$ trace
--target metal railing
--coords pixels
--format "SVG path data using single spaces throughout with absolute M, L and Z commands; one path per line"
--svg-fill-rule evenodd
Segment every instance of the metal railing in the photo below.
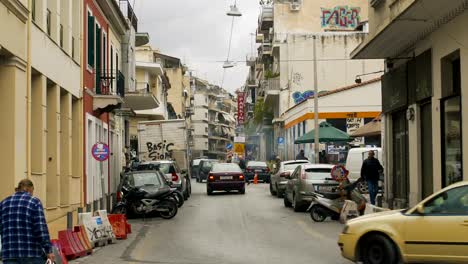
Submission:
M 135 32 L 138 32 L 138 20 L 130 3 L 129 0 L 119 0 L 119 6 L 121 11 L 129 20 L 131 24 L 135 30 Z
M 114 73 L 107 69 L 95 70 L 96 86 L 95 90 L 96 94 L 101 95 L 117 95 L 121 97 L 125 97 L 125 78 L 121 71 Z M 115 80 L 115 86 L 113 85 Z

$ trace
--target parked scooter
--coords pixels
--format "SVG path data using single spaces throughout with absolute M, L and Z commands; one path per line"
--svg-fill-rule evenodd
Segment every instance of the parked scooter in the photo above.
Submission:
M 155 192 L 149 192 L 141 187 L 134 187 L 126 185 L 122 187 L 123 195 L 121 201 L 114 206 L 112 213 L 117 214 L 122 214 L 133 213 L 137 215 L 146 215 L 155 212 L 159 213 L 160 216 L 165 219 L 171 219 L 178 213 L 178 205 L 174 197 L 175 192 L 169 188 L 160 189 Z
M 323 222 L 328 216 L 333 220 L 340 220 L 340 215 L 346 200 L 351 200 L 355 202 L 358 206 L 359 215 L 363 215 L 366 207 L 367 200 L 356 188 L 360 181 L 359 180 L 351 184 L 349 181 L 345 182 L 341 190 L 338 186 L 333 192 L 321 192 L 317 191 L 313 193 L 314 199 L 309 207 L 307 211 L 310 211 L 311 218 L 316 222 Z

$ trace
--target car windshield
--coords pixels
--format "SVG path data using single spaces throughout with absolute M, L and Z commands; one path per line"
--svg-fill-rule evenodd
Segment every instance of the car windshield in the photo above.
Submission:
M 242 172 L 242 171 L 238 165 L 233 163 L 222 163 L 218 164 L 215 164 L 213 165 L 212 172 Z
M 198 166 L 200 164 L 201 160 L 193 160 L 193 166 Z
M 267 167 L 267 164 L 264 162 L 255 161 L 252 161 L 248 162 L 247 166 L 250 167 Z
M 294 170 L 296 169 L 298 165 L 303 164 L 308 164 L 308 162 L 296 162 L 292 163 L 288 163 L 284 165 L 284 170 L 288 171 L 290 170 Z
M 314 180 L 324 180 L 331 177 L 331 168 L 306 168 L 305 170 L 307 178 L 307 179 Z
M 160 177 L 154 172 L 144 172 L 140 173 L 134 173 L 130 175 L 129 179 L 129 183 L 134 186 L 136 187 L 149 186 L 154 186 L 158 187 L 162 185 L 162 183 Z
M 203 164 L 203 168 L 210 168 L 214 165 L 213 164 L 217 163 L 217 161 L 204 161 Z

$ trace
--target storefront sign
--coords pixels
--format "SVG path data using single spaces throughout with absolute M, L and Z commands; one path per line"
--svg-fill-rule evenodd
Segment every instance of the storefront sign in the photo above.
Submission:
M 99 142 L 95 144 L 94 144 L 91 151 L 94 158 L 95 159 L 102 162 L 108 160 L 110 154 L 110 150 L 108 145 L 104 143 Z
M 347 133 L 350 134 L 351 134 L 359 128 L 364 125 L 364 119 L 362 118 L 347 118 L 346 121 L 347 129 Z M 358 145 L 364 144 L 364 138 L 362 137 L 358 137 L 353 140 L 354 141 L 349 142 L 350 145 Z
M 238 107 L 237 120 L 239 125 L 243 125 L 245 121 L 245 95 L 243 92 L 239 92 L 237 97 Z
M 245 137 L 239 136 L 235 137 L 234 138 L 234 142 L 239 143 L 245 143 L 246 140 Z

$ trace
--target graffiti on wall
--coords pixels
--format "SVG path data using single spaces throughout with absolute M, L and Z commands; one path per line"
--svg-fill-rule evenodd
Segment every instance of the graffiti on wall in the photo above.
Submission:
M 174 143 L 169 143 L 165 140 L 162 142 L 157 143 L 147 142 L 146 144 L 148 152 L 148 158 L 153 161 L 158 160 L 165 160 L 172 159 L 172 155 L 173 151 L 172 147 L 174 146 Z
M 298 104 L 306 100 L 314 95 L 314 91 L 310 90 L 306 90 L 308 91 L 301 92 L 297 91 L 292 94 L 293 99 L 295 104 Z
M 359 25 L 360 21 L 360 7 L 338 6 L 334 8 L 321 8 L 321 23 L 323 28 L 332 29 L 355 29 Z

